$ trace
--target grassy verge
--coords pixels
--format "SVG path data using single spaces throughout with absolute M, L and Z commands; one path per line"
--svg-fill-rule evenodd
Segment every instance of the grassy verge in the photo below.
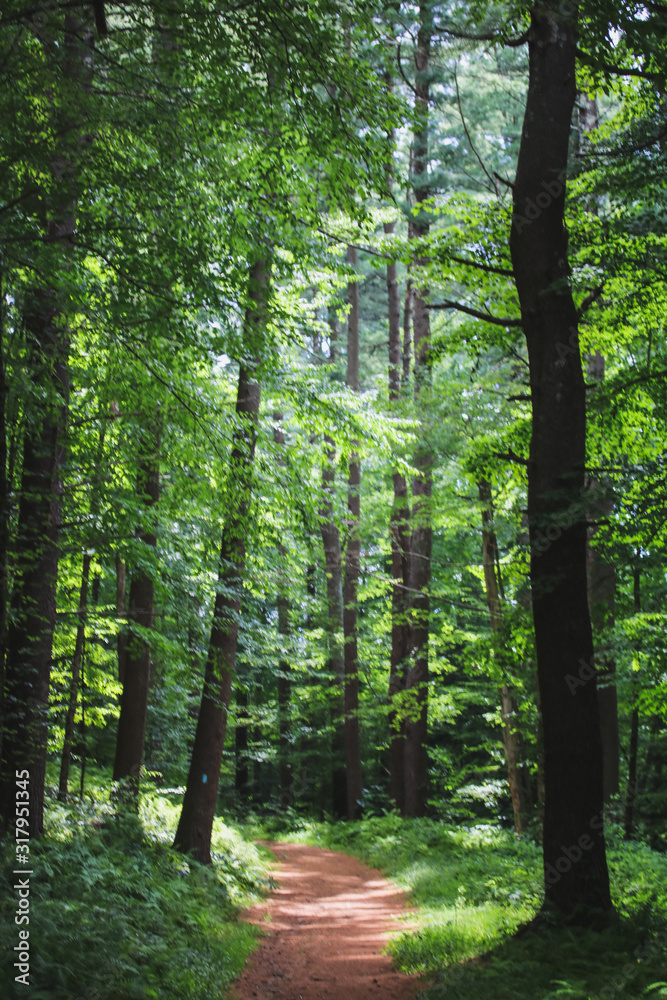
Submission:
M 178 812 L 178 804 L 156 794 L 143 800 L 141 818 L 115 819 L 105 795 L 98 790 L 99 796 L 87 796 L 85 807 L 50 804 L 47 833 L 41 841 L 32 845 L 30 887 L 30 988 L 14 982 L 12 947 L 18 943 L 18 929 L 13 922 L 17 896 L 13 890 L 14 853 L 10 842 L 0 856 L 4 889 L 0 902 L 0 996 L 56 1000 L 222 1000 L 256 943 L 258 931 L 237 921 L 237 908 L 250 902 L 266 885 L 265 863 L 257 848 L 238 829 L 216 820 L 213 839 L 214 863 L 210 868 L 190 863 L 170 848 Z
M 660 1000 L 667 997 L 667 857 L 641 845 L 623 843 L 617 831 L 611 830 L 609 859 L 617 918 L 605 930 L 593 931 L 556 925 L 540 927 L 540 932 L 514 933 L 536 913 L 541 903 L 541 850 L 536 844 L 516 841 L 510 833 L 488 826 L 460 828 L 428 820 L 404 820 L 391 815 L 350 824 L 335 825 L 304 823 L 283 838 L 318 844 L 352 853 L 386 873 L 411 895 L 419 910 L 419 926 L 395 939 L 389 948 L 398 966 L 406 971 L 428 974 L 434 983 L 427 993 L 429 1000 L 613 1000 Z

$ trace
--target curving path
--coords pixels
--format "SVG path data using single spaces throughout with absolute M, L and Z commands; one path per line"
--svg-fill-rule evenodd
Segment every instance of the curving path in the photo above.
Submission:
M 233 1000 L 414 1000 L 420 985 L 419 978 L 395 972 L 389 958 L 381 953 L 390 935 L 406 925 L 398 921 L 409 912 L 404 895 L 381 875 L 352 857 L 315 847 L 271 842 L 266 844 L 276 856 L 277 862 L 270 872 L 278 887 L 268 899 L 245 912 L 242 918 L 265 929 L 267 934 L 232 991 Z

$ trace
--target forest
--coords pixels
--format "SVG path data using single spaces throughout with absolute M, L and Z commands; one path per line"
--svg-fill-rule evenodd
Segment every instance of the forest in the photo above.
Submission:
M 418 917 L 387 945 L 395 969 L 418 975 L 427 1000 L 658 1000 L 667 990 L 667 3 L 600 0 L 288 0 L 3 0 L 0 16 L 0 773 L 0 967 L 5 996 L 82 1000 L 224 1000 L 262 936 L 238 914 L 275 888 L 266 840 L 344 851 L 379 869 L 407 893 Z

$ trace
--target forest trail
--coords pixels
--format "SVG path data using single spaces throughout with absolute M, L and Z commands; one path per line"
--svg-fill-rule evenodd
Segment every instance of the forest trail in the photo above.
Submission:
M 408 976 L 394 970 L 389 957 L 381 953 L 391 933 L 400 929 L 399 919 L 409 912 L 405 896 L 379 873 L 352 857 L 315 847 L 274 842 L 266 843 L 278 860 L 270 872 L 278 886 L 266 900 L 246 911 L 242 918 L 265 929 L 267 934 L 231 992 L 233 1000 L 397 1000 L 414 1000 L 422 982 L 415 976 Z

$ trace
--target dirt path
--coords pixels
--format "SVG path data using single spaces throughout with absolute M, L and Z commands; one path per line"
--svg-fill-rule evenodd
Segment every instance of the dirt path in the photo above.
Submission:
M 232 995 L 237 1000 L 413 1000 L 420 986 L 419 978 L 395 972 L 389 958 L 381 954 L 390 933 L 404 926 L 397 919 L 408 912 L 405 897 L 380 874 L 351 857 L 318 848 L 292 844 L 268 843 L 279 861 L 270 871 L 278 886 L 267 900 L 247 911 L 243 918 L 267 930 L 268 934 L 250 960 Z

